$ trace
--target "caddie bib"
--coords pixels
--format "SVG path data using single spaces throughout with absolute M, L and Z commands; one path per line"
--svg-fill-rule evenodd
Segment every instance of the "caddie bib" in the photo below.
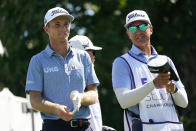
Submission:
M 151 91 L 141 102 L 140 100 L 139 104 L 140 118 L 142 122 L 143 127 L 143 131 L 183 131 L 183 126 L 182 122 L 179 121 L 178 116 L 176 112 L 174 104 L 169 93 L 167 93 L 166 88 L 162 87 L 158 87 Z M 137 59 L 127 53 L 127 54 L 121 56 L 125 59 L 128 64 L 133 75 L 133 79 L 135 84 L 135 88 L 140 88 L 145 84 L 152 81 L 157 75 L 158 74 L 151 73 L 147 67 L 147 63 Z

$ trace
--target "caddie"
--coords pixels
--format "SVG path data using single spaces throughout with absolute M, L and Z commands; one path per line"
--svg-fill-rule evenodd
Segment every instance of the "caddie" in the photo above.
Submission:
M 166 56 L 160 58 L 166 60 L 177 75 L 178 81 L 171 80 L 170 77 L 171 72 L 155 73 L 151 73 L 147 65 L 151 60 L 155 59 L 159 59 L 160 56 L 155 49 L 151 44 L 150 38 L 153 32 L 153 27 L 148 15 L 145 11 L 141 10 L 135 10 L 126 15 L 126 23 L 124 26 L 129 39 L 133 42 L 132 47 L 126 54 L 116 58 L 113 63 L 112 72 L 112 77 L 113 89 L 120 105 L 124 110 L 124 130 L 127 131 L 183 131 L 183 123 L 179 120 L 178 115 L 175 108 L 175 105 L 185 108 L 188 104 L 187 95 L 184 86 L 181 81 L 178 74 L 174 64 L 170 58 Z
M 73 48 L 74 48 L 87 51 L 90 57 L 93 64 L 94 64 L 95 60 L 95 55 L 97 50 L 98 51 L 102 50 L 102 47 L 96 46 L 93 43 L 87 36 L 81 35 L 77 35 L 73 37 L 69 40 L 69 45 Z M 89 129 L 90 128 L 91 130 L 89 131 L 117 131 L 113 128 L 105 125 L 102 125 L 102 118 L 101 109 L 99 101 L 98 102 L 94 104 L 89 106 L 91 114 L 91 118 L 89 119 L 90 125 Z

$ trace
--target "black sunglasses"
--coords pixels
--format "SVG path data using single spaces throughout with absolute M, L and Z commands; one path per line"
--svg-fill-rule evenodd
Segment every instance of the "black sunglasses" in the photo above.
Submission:
M 88 51 L 92 51 L 92 52 L 95 57 L 96 51 L 95 50 L 85 50 Z

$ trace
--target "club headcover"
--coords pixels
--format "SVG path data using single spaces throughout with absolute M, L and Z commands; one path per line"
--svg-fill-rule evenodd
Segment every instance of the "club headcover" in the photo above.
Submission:
M 166 56 L 159 55 L 161 56 L 157 56 L 156 58 L 149 60 L 147 64 L 148 68 L 149 69 L 151 73 L 164 73 L 169 72 L 171 73 L 170 78 L 170 80 L 178 81 L 179 80 L 176 74 L 169 64 Z

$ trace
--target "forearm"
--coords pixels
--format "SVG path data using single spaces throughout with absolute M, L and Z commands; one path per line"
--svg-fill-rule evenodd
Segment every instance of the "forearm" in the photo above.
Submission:
M 184 88 L 178 88 L 178 91 L 176 93 L 172 94 L 173 98 L 174 98 L 175 104 L 181 107 L 186 108 L 188 105 L 188 101 L 187 94 Z
M 58 108 L 60 105 L 56 103 L 53 103 L 49 101 L 44 99 L 39 95 L 35 94 L 31 94 L 30 97 L 30 101 L 33 108 L 40 111 L 40 112 L 47 113 L 58 114 Z
M 33 108 L 40 111 L 40 112 L 47 113 L 56 114 L 63 120 L 67 121 L 71 120 L 74 114 L 73 112 L 69 112 L 69 110 L 67 106 L 58 104 L 59 103 L 54 103 L 44 99 L 43 98 L 41 94 L 41 92 L 35 91 L 29 91 L 30 97 L 30 101 Z
M 155 88 L 153 82 L 154 81 L 150 82 L 142 86 L 142 87 L 130 90 L 126 88 L 119 88 L 114 90 L 119 103 L 123 109 L 133 106 L 137 104 L 144 98 Z
M 98 94 L 97 90 L 90 90 L 81 94 L 81 104 L 84 106 L 88 106 L 94 104 L 98 102 Z

